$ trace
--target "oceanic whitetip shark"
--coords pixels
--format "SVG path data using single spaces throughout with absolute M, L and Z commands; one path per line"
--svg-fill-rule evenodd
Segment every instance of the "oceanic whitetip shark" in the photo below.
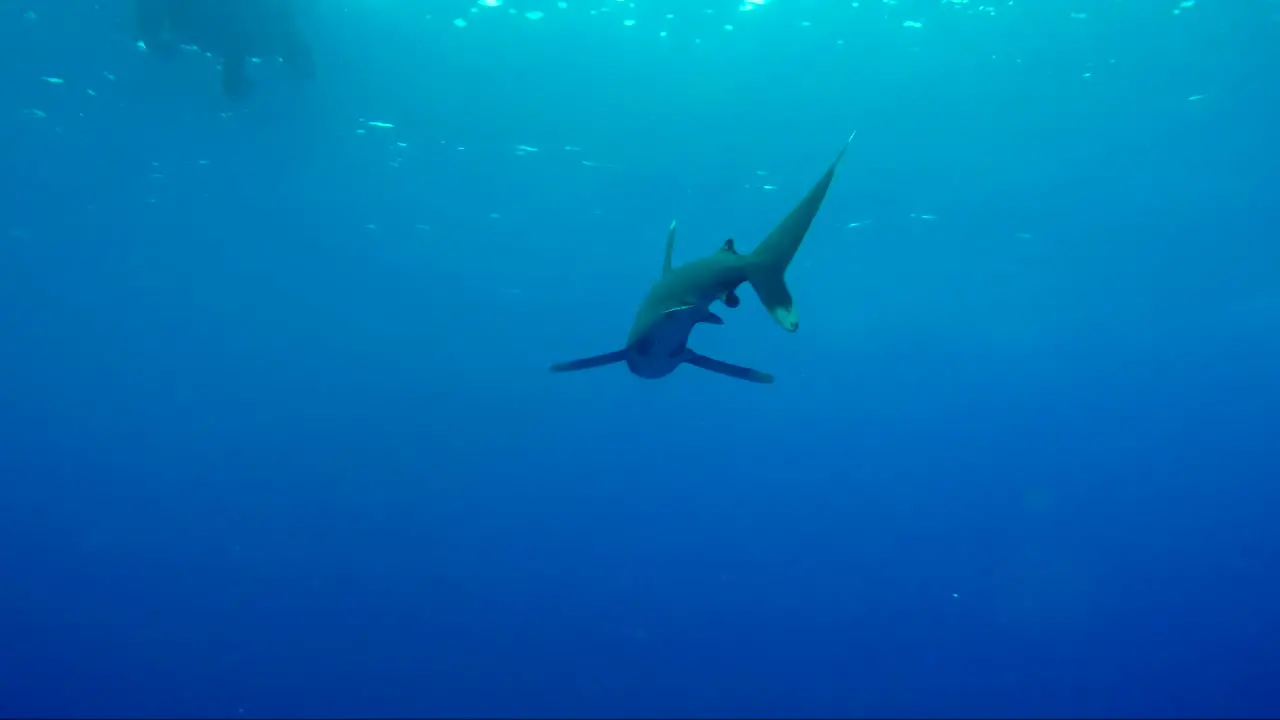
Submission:
M 248 70 L 253 57 L 279 57 L 304 80 L 314 79 L 316 72 L 316 63 L 310 43 L 304 34 L 298 10 L 306 5 L 299 0 L 134 0 L 138 34 L 146 47 L 160 54 L 171 52 L 177 44 L 193 43 L 202 51 L 222 56 L 221 78 L 224 91 L 229 97 L 242 98 L 250 92 L 252 83 Z
M 803 198 L 749 255 L 736 252 L 732 238 L 713 254 L 674 268 L 672 264 L 676 225 L 674 221 L 668 230 L 662 274 L 642 301 L 624 348 L 607 353 L 551 366 L 553 372 L 579 371 L 625 361 L 633 374 L 650 379 L 665 377 L 683 363 L 755 383 L 773 383 L 772 375 L 701 355 L 687 346 L 693 327 L 700 323 L 722 325 L 725 321 L 710 310 L 710 304 L 719 299 L 732 309 L 740 304 L 735 290 L 745 281 L 752 286 L 765 308 L 782 328 L 792 333 L 798 329 L 798 318 L 784 276 L 824 199 L 838 165 L 852 139 L 852 134 L 829 167 Z

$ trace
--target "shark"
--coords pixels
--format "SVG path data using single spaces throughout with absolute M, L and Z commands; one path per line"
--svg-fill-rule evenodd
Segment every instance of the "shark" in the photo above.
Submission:
M 177 44 L 188 43 L 222 58 L 221 82 L 224 93 L 231 98 L 246 98 L 253 86 L 248 69 L 253 57 L 278 57 L 303 80 L 312 80 L 316 74 L 316 64 L 311 45 L 303 33 L 294 0 L 134 0 L 136 25 L 139 37 L 146 47 L 162 55 L 171 53 Z
M 672 263 L 677 223 L 673 222 L 668 230 L 661 276 L 650 288 L 637 311 L 625 345 L 611 352 L 552 365 L 550 371 L 559 373 L 579 371 L 625 362 L 630 371 L 641 378 L 656 379 L 667 376 L 685 364 L 732 378 L 763 384 L 775 382 L 773 375 L 703 355 L 689 347 L 690 334 L 698 324 L 724 325 L 724 320 L 710 308 L 718 300 L 731 309 L 741 304 L 736 289 L 745 282 L 750 285 L 775 322 L 787 332 L 798 331 L 799 321 L 792 295 L 785 282 L 786 272 L 820 208 L 837 169 L 854 136 L 850 135 L 822 176 L 755 249 L 746 255 L 738 252 L 731 238 L 712 254 L 675 267 Z

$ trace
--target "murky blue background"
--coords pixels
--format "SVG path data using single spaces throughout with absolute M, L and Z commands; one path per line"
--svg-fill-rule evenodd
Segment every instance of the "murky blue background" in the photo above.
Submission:
M 1279 586 L 1280 248 L 1277 243 L 1280 7 L 1275 1 L 807 2 L 507 0 L 495 8 L 458 1 L 316 0 L 301 13 L 317 54 L 318 79 L 301 84 L 274 60 L 253 66 L 254 95 L 234 103 L 220 93 L 215 60 L 189 50 L 164 60 L 137 46 L 130 3 L 0 0 L 0 714 L 33 716 L 1115 716 L 1272 715 L 1280 712 Z M 724 327 L 698 327 L 695 348 L 778 375 L 776 386 L 753 386 L 685 367 L 663 381 L 640 381 L 620 367 L 552 376 L 548 364 L 620 347 L 638 302 L 659 271 L 666 225 L 679 220 L 678 261 L 704 255 L 732 236 L 747 250 L 791 207 L 855 128 L 859 132 L 788 278 L 804 323 L 794 336 L 777 329 L 749 290 Z

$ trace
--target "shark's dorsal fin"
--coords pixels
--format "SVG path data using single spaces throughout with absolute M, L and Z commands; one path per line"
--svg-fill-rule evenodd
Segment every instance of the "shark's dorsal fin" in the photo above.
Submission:
M 734 239 L 728 238 L 723 244 L 720 249 L 721 252 L 727 252 L 731 254 L 738 255 L 738 253 L 735 247 Z
M 663 266 L 663 276 L 672 271 L 672 261 L 675 238 L 676 222 L 674 219 L 669 228 L 666 242 Z

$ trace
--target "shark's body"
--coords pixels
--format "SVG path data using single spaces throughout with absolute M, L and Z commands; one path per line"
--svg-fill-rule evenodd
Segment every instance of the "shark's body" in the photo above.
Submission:
M 247 71 L 251 58 L 279 58 L 305 80 L 315 76 L 315 62 L 310 45 L 300 28 L 293 0 L 134 0 L 138 33 L 146 46 L 160 53 L 168 52 L 177 44 L 191 44 L 222 59 L 221 80 L 224 92 L 229 96 L 237 98 L 247 95 L 253 86 Z
M 745 282 L 751 285 L 775 321 L 789 333 L 798 330 L 798 318 L 784 278 L 786 271 L 818 211 L 847 146 L 848 140 L 828 169 L 793 210 L 773 230 L 749 255 L 738 254 L 731 239 L 713 254 L 678 267 L 672 265 L 675 231 L 674 222 L 668 233 L 662 276 L 651 288 L 639 308 L 625 346 L 617 351 L 552 366 L 554 372 L 578 371 L 624 361 L 635 375 L 650 379 L 664 377 L 685 363 L 732 377 L 760 383 L 774 382 L 769 374 L 703 356 L 688 348 L 688 338 L 698 323 L 724 324 L 709 308 L 718 299 L 730 307 L 738 307 L 737 288 Z

